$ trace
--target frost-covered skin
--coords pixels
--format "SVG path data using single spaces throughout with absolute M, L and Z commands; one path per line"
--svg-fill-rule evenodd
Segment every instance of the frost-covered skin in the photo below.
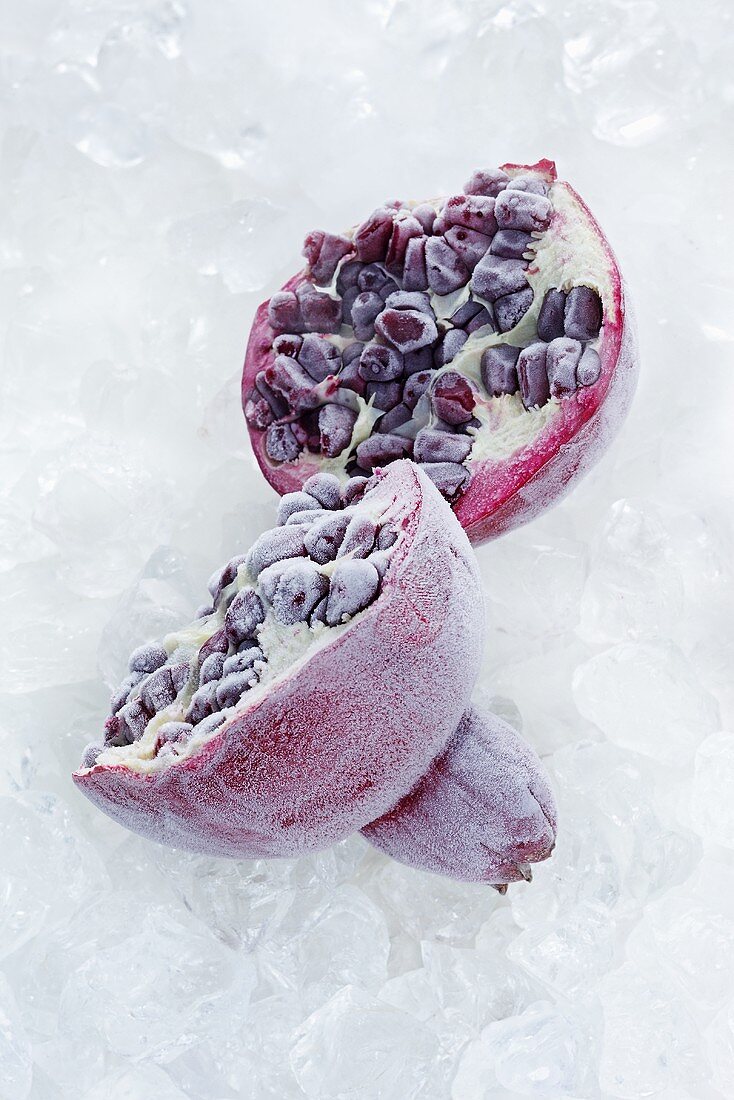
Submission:
M 530 864 L 549 858 L 556 839 L 556 804 L 542 764 L 535 753 L 512 728 L 491 713 L 479 714 L 473 707 L 467 711 L 451 741 L 414 788 L 390 812 L 361 830 L 370 842 L 395 859 L 414 867 L 468 881 L 486 882 L 502 889 L 509 883 L 531 878 Z
M 413 456 L 449 500 L 472 541 L 479 542 L 527 521 L 564 495 L 601 454 L 622 422 L 633 393 L 637 366 L 635 343 L 618 266 L 606 239 L 582 200 L 566 182 L 558 181 L 552 161 L 473 173 L 462 194 L 428 203 L 391 203 L 377 209 L 361 226 L 342 235 L 311 233 L 303 249 L 309 265 L 257 311 L 245 359 L 241 396 L 253 446 L 264 475 L 281 494 L 293 490 L 318 469 L 344 477 Z
M 429 479 L 412 463 L 400 461 L 367 481 L 357 478 L 344 485 L 323 473 L 280 502 L 279 526 L 261 536 L 247 554 L 232 560 L 210 580 L 211 605 L 202 608 L 198 620 L 160 642 L 141 647 L 131 656 L 130 675 L 113 699 L 103 747 L 90 746 L 74 779 L 81 790 L 114 820 L 154 840 L 194 851 L 234 857 L 287 856 L 328 846 L 383 814 L 415 784 L 455 731 L 468 702 L 480 660 L 483 615 L 477 570 L 468 539 Z

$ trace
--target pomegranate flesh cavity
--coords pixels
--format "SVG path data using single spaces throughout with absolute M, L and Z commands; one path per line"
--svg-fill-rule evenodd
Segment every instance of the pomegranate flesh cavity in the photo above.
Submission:
M 453 737 L 412 791 L 388 813 L 362 830 L 371 843 L 402 863 L 462 880 L 487 882 L 499 887 L 531 877 L 530 864 L 546 859 L 554 848 L 556 829 L 556 811 L 554 798 L 542 765 L 535 753 L 510 726 L 492 714 L 481 714 L 472 708 L 466 712 Z
M 608 243 L 583 201 L 567 183 L 558 180 L 552 161 L 474 173 L 460 194 L 432 202 L 387 204 L 346 234 L 311 233 L 303 247 L 308 266 L 258 309 L 246 353 L 242 386 L 243 407 L 255 453 L 266 478 L 281 493 L 297 490 L 315 471 L 328 471 L 343 480 L 411 456 L 449 500 L 472 541 L 482 541 L 524 522 L 558 499 L 600 455 L 626 414 L 636 378 L 636 353 L 619 270 Z
M 464 532 L 432 483 L 413 463 L 402 461 L 366 479 L 358 477 L 342 483 L 332 474 L 321 471 L 280 501 L 278 526 L 260 536 L 248 552 L 230 561 L 209 580 L 209 601 L 191 624 L 132 653 L 128 675 L 113 697 L 102 744 L 89 746 L 74 778 L 83 793 L 115 820 L 150 839 L 199 852 L 236 857 L 282 856 L 325 847 L 382 815 L 414 786 L 452 735 L 466 707 L 478 669 L 483 622 L 481 593 L 474 556 Z

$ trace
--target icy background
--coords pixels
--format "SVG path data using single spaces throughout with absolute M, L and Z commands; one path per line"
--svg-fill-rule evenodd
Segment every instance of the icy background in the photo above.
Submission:
M 0 724 L 0 1100 L 338 1100 L 473 1100 L 639 1098 L 702 1100 L 734 1094 L 734 732 L 732 544 L 732 134 L 734 110 L 731 13 L 726 0 L 558 0 L 218 0 L 3 0 L 0 40 L 1 621 Z M 385 198 L 451 192 L 478 166 L 553 156 L 604 224 L 629 280 L 639 316 L 643 374 L 632 414 L 614 448 L 573 497 L 534 525 L 480 550 L 489 626 L 482 688 L 545 756 L 558 794 L 562 821 L 556 855 L 504 899 L 485 887 L 456 884 L 390 864 L 358 838 L 301 862 L 234 864 L 165 851 L 125 833 L 82 800 L 68 780 L 83 745 L 98 731 L 130 648 L 186 617 L 201 600 L 207 575 L 273 521 L 274 496 L 256 472 L 239 407 L 238 371 L 254 307 L 295 268 L 304 231 L 352 224 Z

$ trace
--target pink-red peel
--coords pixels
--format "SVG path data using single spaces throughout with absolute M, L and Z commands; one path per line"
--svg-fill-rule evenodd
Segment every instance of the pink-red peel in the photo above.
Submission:
M 476 566 L 466 536 L 429 480 L 411 463 L 403 462 L 377 477 L 355 512 L 382 518 L 384 527 L 400 532 L 392 547 L 370 553 L 390 556 L 378 597 L 370 606 L 334 631 L 299 624 L 322 638 L 298 661 L 242 698 L 237 708 L 197 746 L 195 736 L 178 756 L 172 748 L 156 749 L 155 723 L 185 717 L 179 697 L 133 744 L 112 745 L 73 778 L 84 794 L 117 822 L 153 840 L 199 852 L 235 857 L 284 856 L 327 846 L 382 815 L 415 784 L 456 729 L 471 692 L 480 659 L 482 628 L 481 595 Z M 192 659 L 192 688 L 206 693 L 208 685 L 198 686 L 199 650 Z M 265 559 L 262 548 L 249 556 L 250 569 L 259 568 Z M 124 708 L 109 720 L 117 742 L 128 730 L 114 725 Z M 262 623 L 251 630 L 262 641 Z M 277 645 L 269 660 L 279 660 Z

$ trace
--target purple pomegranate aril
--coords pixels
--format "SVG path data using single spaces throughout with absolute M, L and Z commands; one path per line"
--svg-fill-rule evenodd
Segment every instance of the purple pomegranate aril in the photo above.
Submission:
M 516 176 L 508 184 L 508 189 L 515 190 L 526 191 L 545 196 L 548 189 L 546 183 L 537 177 L 533 176 Z
M 497 397 L 506 394 L 516 393 L 519 387 L 517 371 L 517 362 L 520 352 L 520 348 L 509 345 L 496 345 L 486 349 L 482 356 L 481 365 L 481 376 L 484 387 L 490 396 Z
M 584 387 L 593 385 L 599 378 L 601 374 L 601 361 L 599 355 L 596 350 L 591 347 L 586 347 L 582 355 L 577 368 L 577 380 L 579 385 Z
M 470 335 L 489 326 L 492 332 L 496 331 L 495 320 L 491 311 L 491 307 L 483 305 L 478 313 L 467 322 L 464 328 L 468 335 Z
M 281 575 L 272 599 L 273 613 L 282 624 L 290 625 L 307 620 L 314 608 L 327 593 L 329 586 L 328 578 L 321 574 L 311 562 L 305 561 L 292 566 Z
M 372 399 L 374 408 L 383 411 L 388 411 L 401 403 L 401 395 L 402 386 L 397 382 L 371 382 L 366 385 L 365 395 L 368 400 Z
M 313 334 L 308 334 L 303 337 L 302 345 L 297 355 L 298 362 L 315 381 L 320 382 L 330 375 L 334 375 L 338 373 L 341 366 L 341 356 L 338 348 L 324 337 Z
M 549 226 L 552 209 L 551 204 L 547 197 L 526 191 L 515 191 L 508 188 L 500 193 L 495 201 L 494 212 L 499 229 L 508 229 L 521 230 L 526 232 L 541 231 Z
M 473 441 L 466 435 L 455 434 L 424 428 L 417 434 L 414 445 L 414 459 L 418 462 L 444 462 L 461 463 L 468 457 Z
M 154 645 L 145 645 L 137 648 L 130 656 L 128 666 L 131 673 L 149 673 L 154 671 L 166 662 L 168 655 L 166 651 L 162 646 Z
M 500 169 L 476 170 L 464 185 L 464 192 L 468 194 L 496 197 L 507 185 L 510 178 L 507 173 Z
M 272 347 L 275 353 L 285 355 L 291 358 L 297 359 L 303 345 L 304 339 L 301 335 L 287 334 L 278 335 L 273 341 Z
M 189 722 L 174 721 L 165 723 L 158 728 L 157 733 L 156 752 L 165 744 L 180 741 L 189 736 L 193 729 L 193 725 Z
M 349 515 L 342 512 L 325 518 L 314 525 L 305 536 L 305 548 L 311 559 L 320 564 L 324 564 L 336 557 L 350 519 Z
M 199 660 L 202 664 L 211 653 L 226 653 L 230 644 L 225 630 L 222 628 L 209 637 L 209 638 L 202 646 L 199 652 Z
M 266 432 L 264 449 L 269 461 L 276 463 L 282 463 L 288 461 L 295 461 L 301 452 L 301 445 L 290 423 L 276 423 L 269 426 Z
M 314 379 L 301 366 L 297 361 L 284 355 L 278 355 L 271 366 L 265 372 L 267 382 L 273 389 L 287 400 L 291 408 L 297 411 L 317 407 L 320 401 L 315 389 Z
M 406 381 L 403 396 L 405 405 L 412 411 L 415 407 L 419 399 L 426 391 L 430 385 L 434 374 L 433 369 L 423 370 L 411 375 Z
M 520 390 L 524 406 L 528 408 L 545 405 L 550 397 L 550 392 L 546 368 L 547 345 L 543 343 L 535 343 L 522 349 L 518 357 L 517 368 Z
M 564 335 L 564 314 L 566 299 L 566 295 L 563 291 L 556 289 L 549 289 L 545 295 L 539 313 L 537 323 L 537 332 L 540 339 L 547 342 Z
M 446 241 L 439 237 L 431 237 L 426 240 L 426 266 L 428 283 L 432 291 L 439 295 L 446 295 L 465 285 L 469 274 L 467 267 Z
M 385 207 L 376 209 L 368 220 L 357 229 L 354 236 L 354 243 L 358 259 L 364 262 L 371 262 L 383 260 L 386 254 L 393 227 L 393 211 Z
M 530 234 L 518 230 L 504 229 L 498 231 L 492 240 L 489 252 L 500 257 L 514 259 L 521 259 L 531 246 L 533 239 Z
M 348 238 L 318 231 L 314 231 L 307 236 L 304 243 L 303 254 L 307 260 L 315 282 L 319 285 L 326 285 L 331 282 L 340 261 L 347 255 L 353 251 L 353 244 Z
M 578 364 L 582 353 L 582 345 L 578 341 L 563 337 L 559 337 L 550 342 L 547 346 L 546 359 L 546 368 L 551 396 L 560 397 L 574 392 L 577 385 L 576 377 Z
M 385 434 L 376 434 L 359 444 L 356 451 L 358 462 L 363 469 L 370 470 L 377 466 L 386 464 L 400 458 L 409 457 L 412 452 L 412 441 L 401 436 Z
M 217 706 L 222 709 L 235 706 L 239 701 L 244 693 L 258 681 L 254 672 L 235 673 L 224 676 L 216 685 L 215 696 Z
M 413 352 L 409 352 L 404 355 L 404 374 L 407 381 L 413 374 L 433 369 L 433 351 L 431 347 L 426 347 Z
M 278 332 L 297 333 L 304 331 L 304 324 L 298 300 L 294 292 L 290 291 L 279 291 L 274 294 L 269 301 L 268 314 L 270 324 L 274 331 Z
M 416 238 L 409 241 L 406 249 L 402 281 L 405 291 L 417 291 L 424 290 L 429 286 L 427 270 L 426 247 L 426 238 Z
M 492 238 L 484 233 L 461 226 L 452 226 L 444 234 L 445 239 L 465 264 L 469 270 L 473 270 L 476 265 L 489 249 Z
M 296 295 L 303 320 L 304 325 L 307 331 L 321 333 L 333 333 L 338 332 L 342 321 L 342 304 L 340 299 L 332 297 L 315 289 L 312 285 L 306 282 L 300 285 L 296 291 Z
M 167 668 L 161 668 L 147 678 L 141 689 L 140 699 L 148 712 L 157 713 L 169 705 L 176 697 L 177 691 L 174 685 L 171 670 Z
M 431 234 L 434 221 L 436 217 L 436 209 L 429 203 L 422 203 L 413 208 L 412 212 L 412 216 L 418 220 L 425 234 Z
M 202 685 L 212 680 L 217 680 L 221 677 L 224 666 L 225 658 L 223 653 L 211 653 L 202 663 L 199 672 L 199 681 Z
M 265 400 L 276 419 L 287 415 L 289 408 L 287 402 L 267 384 L 265 370 L 257 374 L 255 381 L 256 392 Z
M 111 713 L 114 716 L 128 700 L 131 690 L 143 679 L 146 674 L 142 671 L 137 671 L 131 673 L 124 679 L 115 693 L 112 694 L 110 707 Z
M 524 316 L 533 302 L 533 290 L 528 287 L 494 301 L 494 312 L 498 330 L 503 333 L 508 332 L 514 328 Z
M 261 649 L 255 644 L 251 644 L 245 649 L 241 649 L 224 660 L 222 671 L 223 676 L 235 672 L 245 672 L 253 668 L 255 662 L 264 662 L 264 655 Z
M 481 312 L 483 307 L 480 303 L 470 299 L 458 308 L 454 314 L 450 318 L 452 325 L 458 328 L 463 328 L 467 326 L 469 322 Z
M 389 295 L 385 302 L 386 309 L 393 310 L 416 310 L 426 314 L 435 321 L 435 315 L 432 308 L 429 295 L 422 291 L 412 291 L 399 290 Z
M 398 276 L 402 275 L 407 247 L 410 240 L 423 237 L 424 231 L 420 222 L 414 217 L 409 215 L 397 219 L 394 224 L 385 260 L 385 269 L 393 275 Z
M 337 291 L 343 298 L 347 290 L 358 286 L 358 278 L 365 265 L 359 261 L 347 261 L 341 265 L 338 272 L 336 282 L 336 287 Z
M 459 195 L 451 197 L 447 200 L 433 230 L 443 232 L 451 226 L 460 226 L 466 229 L 481 233 L 490 237 L 497 231 L 497 222 L 495 216 L 495 199 L 487 196 L 471 195 Z
M 374 322 L 384 308 L 384 303 L 381 297 L 374 291 L 361 291 L 356 298 L 351 308 L 351 321 L 356 339 L 362 341 L 370 340 L 374 335 Z
M 327 473 L 319 473 L 307 479 L 303 486 L 303 490 L 319 502 L 324 509 L 332 510 L 338 507 L 341 499 L 341 483 L 335 475 Z
M 475 269 L 471 283 L 472 290 L 481 297 L 492 301 L 527 287 L 526 264 L 521 260 L 506 259 L 489 255 L 482 260 Z
M 350 359 L 349 363 L 342 367 L 339 377 L 339 385 L 341 389 L 350 390 L 362 396 L 366 393 L 366 383 L 360 372 L 360 363 L 361 351 L 365 345 L 361 343 L 351 346 L 359 349 L 360 354 Z
M 374 430 L 380 434 L 389 434 L 412 420 L 412 409 L 405 404 L 401 403 L 382 415 L 378 421 Z
M 375 326 L 376 332 L 401 352 L 411 352 L 432 345 L 438 336 L 435 321 L 426 313 L 413 309 L 399 308 L 386 308 L 377 319 Z
M 365 560 L 345 558 L 338 562 L 332 575 L 326 610 L 326 622 L 330 627 L 342 622 L 347 616 L 351 617 L 369 605 L 377 593 L 380 582 L 379 574 L 372 564 Z
M 455 425 L 467 423 L 472 418 L 475 401 L 473 392 L 468 382 L 462 376 L 455 372 L 449 371 L 442 375 L 435 384 L 432 391 L 432 402 L 436 415 L 449 424 Z
M 343 406 L 331 404 L 323 406 L 319 414 L 320 448 L 323 454 L 328 457 L 335 457 L 344 451 L 349 445 L 358 414 Z
M 434 360 L 437 366 L 443 366 L 452 361 L 462 348 L 468 339 L 468 333 L 459 329 L 454 329 L 447 332 L 444 336 L 440 345 L 434 353 Z
M 431 479 L 443 495 L 451 500 L 466 482 L 469 476 L 469 472 L 463 465 L 453 462 L 421 462 L 420 467 Z
M 366 558 L 372 550 L 375 543 L 377 532 L 376 524 L 368 516 L 357 514 L 351 518 L 337 554 L 337 559 L 349 556 L 353 558 Z
M 370 343 L 365 348 L 360 358 L 359 373 L 365 381 L 393 381 L 401 376 L 403 369 L 402 356 L 392 348 Z
M 565 335 L 582 342 L 586 342 L 598 338 L 602 321 L 601 301 L 597 293 L 587 286 L 577 286 L 569 291 L 566 300 L 564 318 L 564 325 Z
M 230 641 L 236 644 L 253 636 L 258 625 L 263 622 L 265 614 L 262 604 L 253 588 L 246 588 L 239 591 L 230 604 L 225 617 L 225 630 Z

